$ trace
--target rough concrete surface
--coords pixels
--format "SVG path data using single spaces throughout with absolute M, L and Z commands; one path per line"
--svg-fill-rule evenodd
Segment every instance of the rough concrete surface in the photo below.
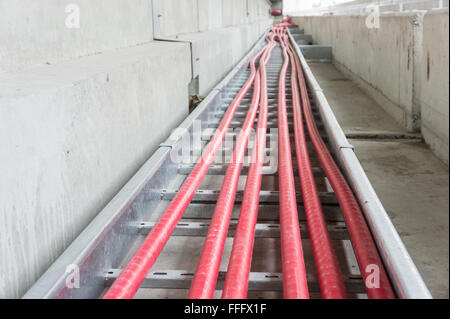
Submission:
M 264 0 L 252 0 L 248 1 L 236 0 L 158 0 L 158 14 L 161 36 L 173 36 L 179 34 L 210 30 L 232 26 L 255 23 L 263 19 L 269 20 L 268 11 L 268 3 Z
M 313 37 L 314 43 L 333 46 L 333 62 L 342 73 L 357 84 L 403 127 L 410 131 L 421 132 L 425 141 L 439 158 L 448 164 L 449 123 L 448 90 L 449 80 L 448 9 L 382 14 L 379 20 L 379 28 L 368 28 L 366 24 L 366 16 L 359 14 L 351 14 L 331 16 L 306 16 L 294 17 L 293 21 Z
M 355 146 L 355 152 L 375 190 L 393 222 L 407 249 L 423 277 L 434 298 L 449 298 L 449 174 L 448 167 L 433 154 L 427 145 L 420 141 L 389 139 L 374 140 L 370 139 L 353 139 L 349 141 Z M 311 69 L 322 88 L 335 115 L 345 133 L 359 131 L 368 133 L 380 131 L 396 133 L 404 130 L 378 105 L 353 82 L 348 80 L 331 64 L 310 63 Z
M 406 14 L 402 15 L 380 16 L 380 29 L 366 27 L 366 16 L 302 17 L 296 17 L 292 19 L 304 29 L 306 34 L 312 34 L 314 43 L 333 46 L 333 62 L 350 77 L 360 85 L 398 122 L 409 130 L 413 130 L 413 87 L 414 37 L 415 31 L 413 22 L 417 19 L 415 14 Z
M 0 178 L 0 200 L 2 204 L 0 211 L 0 298 L 20 297 L 26 290 L 64 249 L 86 226 L 151 155 L 159 143 L 168 136 L 169 132 L 185 118 L 188 112 L 188 84 L 191 76 L 189 46 L 185 43 L 152 42 L 152 43 L 62 63 L 56 66 L 45 66 L 24 72 L 0 75 L 0 144 L 2 145 Z M 169 89 L 172 94 L 162 94 Z
M 415 263 L 423 277 L 434 298 L 449 298 L 449 293 L 449 200 L 449 180 L 448 169 L 430 150 L 424 143 L 400 141 L 385 141 L 350 140 L 356 149 L 356 153 L 386 210 Z
M 108 50 L 127 47 L 153 40 L 151 0 L 98 0 L 94 1 L 88 0 L 67 1 L 49 0 L 0 0 L 0 72 L 12 72 L 47 63 L 53 64 L 78 57 L 95 54 Z M 72 10 L 69 4 L 76 4 L 79 9 L 79 16 L 80 28 L 67 28 L 66 19 L 71 19 Z
M 199 94 L 206 96 L 209 92 L 230 70 L 250 49 L 256 41 L 269 27 L 270 21 L 265 20 L 255 23 L 223 28 L 202 32 L 182 34 L 177 37 L 181 40 L 193 41 L 199 55 L 198 65 L 199 75 L 198 79 L 199 85 Z
M 436 154 L 448 164 L 449 162 L 449 35 L 449 11 L 447 9 L 433 11 L 424 16 L 423 43 L 423 48 L 422 59 L 420 67 L 420 81 L 418 89 L 420 90 L 421 118 L 421 131 L 426 142 Z

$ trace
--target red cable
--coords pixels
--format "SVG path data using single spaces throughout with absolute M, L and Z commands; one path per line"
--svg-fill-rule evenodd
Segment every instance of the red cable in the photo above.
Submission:
M 200 160 L 186 179 L 174 198 L 147 237 L 116 280 L 103 297 L 105 299 L 125 299 L 132 298 L 137 291 L 165 245 L 201 183 L 209 168 L 223 140 L 238 107 L 250 88 L 256 76 L 255 61 L 265 52 L 266 46 L 251 59 L 250 63 L 251 73 L 248 79 L 229 107 L 213 137 L 206 147 L 202 155 Z
M 337 197 L 344 216 L 361 273 L 366 284 L 366 288 L 369 298 L 386 299 L 396 298 L 374 242 L 359 206 L 350 188 L 324 143 L 316 126 L 311 109 L 303 73 L 298 56 L 296 56 L 296 63 L 298 70 L 298 79 L 300 86 L 303 109 L 308 131 L 314 147 L 323 168 Z M 367 287 L 367 282 L 376 285 L 378 282 L 378 287 Z M 373 265 L 377 267 L 378 271 L 374 271 Z
M 292 63 L 291 83 L 293 102 L 294 128 L 294 133 L 296 152 L 296 156 L 304 204 L 305 212 L 317 270 L 322 297 L 326 299 L 342 299 L 347 297 L 343 280 L 339 267 L 338 261 L 334 250 L 323 213 L 314 177 L 311 166 L 305 135 L 297 81 L 297 71 L 296 64 Z M 294 55 L 291 45 L 287 43 L 289 55 L 292 61 L 296 61 Z
M 285 39 L 286 39 L 285 30 L 279 32 L 279 39 L 283 50 L 284 62 L 280 74 L 278 93 L 278 124 L 279 130 L 278 135 L 279 143 L 278 147 L 279 191 L 280 213 L 280 224 L 282 259 L 283 285 L 284 298 L 291 299 L 305 299 L 309 298 L 305 267 L 301 240 L 298 214 L 297 210 L 296 195 L 292 165 L 286 105 L 285 86 L 286 73 L 289 63 L 289 58 L 286 50 Z
M 261 90 L 259 114 L 257 130 L 252 155 L 252 162 L 249 168 L 238 222 L 236 230 L 224 285 L 223 289 L 222 298 L 227 299 L 247 299 L 248 282 L 251 265 L 255 228 L 259 205 L 260 190 L 266 143 L 267 120 L 268 110 L 268 101 L 266 71 L 265 67 L 270 57 L 271 52 L 276 45 L 273 39 L 273 33 L 270 33 L 268 40 L 270 45 L 261 61 L 259 70 L 261 77 Z
M 240 133 L 238 137 L 231 161 L 228 166 L 214 212 L 195 272 L 188 296 L 189 299 L 212 299 L 214 293 L 224 246 L 228 231 L 230 218 L 234 204 L 237 186 L 248 141 L 255 119 L 258 108 L 261 87 L 260 86 L 260 72 L 259 69 L 254 83 L 252 101 Z

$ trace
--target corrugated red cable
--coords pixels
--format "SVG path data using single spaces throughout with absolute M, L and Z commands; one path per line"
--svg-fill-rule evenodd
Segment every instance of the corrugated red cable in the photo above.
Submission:
M 289 57 L 287 53 L 285 42 L 286 39 L 285 30 L 281 30 L 278 36 L 283 50 L 284 62 L 280 74 L 278 93 L 278 153 L 279 187 L 280 223 L 282 261 L 283 285 L 284 299 L 307 299 L 309 296 L 303 252 L 301 240 L 295 188 L 292 164 L 289 134 L 286 105 L 285 86 L 285 82 L 286 74 L 289 63 Z
M 118 277 L 103 297 L 105 299 L 125 299 L 132 298 L 135 294 L 167 242 L 176 226 L 196 192 L 208 170 L 223 140 L 238 107 L 250 88 L 256 76 L 256 72 L 255 61 L 265 52 L 266 46 L 251 59 L 250 64 L 251 73 L 248 79 L 229 107 L 213 137 L 206 147 L 199 161 L 186 179 L 174 198 L 171 202 L 154 227 Z
M 196 269 L 188 296 L 189 299 L 212 299 L 214 293 L 224 246 L 227 235 L 229 224 L 237 190 L 237 186 L 250 134 L 254 124 L 259 102 L 261 89 L 260 82 L 260 71 L 258 71 L 254 82 L 252 100 L 248 112 L 236 142 L 231 161 L 228 166 L 225 174 L 222 186 L 208 231 Z
M 296 55 L 296 63 L 298 70 L 298 79 L 300 87 L 304 115 L 308 131 L 314 147 L 324 170 L 336 195 L 344 216 L 361 273 L 366 284 L 366 288 L 369 298 L 384 299 L 388 299 L 395 298 L 390 282 L 369 229 L 364 218 L 352 191 L 328 150 L 318 130 L 312 113 L 305 81 L 299 59 Z
M 291 64 L 291 86 L 293 103 L 294 127 L 294 134 L 297 163 L 302 193 L 305 212 L 317 270 L 321 294 L 324 299 L 342 299 L 347 297 L 342 275 L 339 266 L 337 258 L 332 244 L 326 221 L 324 217 L 320 200 L 310 162 L 303 123 L 298 84 L 297 67 L 295 61 Z M 287 43 L 288 51 L 291 61 L 295 60 L 295 54 L 289 42 Z
M 259 64 L 259 70 L 261 77 L 261 90 L 258 123 L 252 155 L 252 161 L 249 168 L 238 222 L 234 238 L 222 295 L 223 299 L 247 299 L 248 282 L 251 265 L 255 228 L 258 214 L 260 190 L 265 153 L 268 110 L 268 101 L 266 71 L 265 67 L 276 44 L 273 39 L 273 33 L 270 34 L 268 39 L 270 46 L 261 60 Z

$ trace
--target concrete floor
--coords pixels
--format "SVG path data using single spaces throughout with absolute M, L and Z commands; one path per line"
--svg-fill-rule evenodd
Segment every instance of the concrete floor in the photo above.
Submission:
M 310 63 L 310 67 L 323 90 L 341 126 L 346 134 L 361 133 L 360 135 L 383 132 L 383 138 L 373 139 L 358 138 L 349 140 L 355 147 L 356 153 L 371 182 L 432 294 L 434 298 L 449 298 L 449 172 L 447 166 L 436 157 L 422 141 L 416 140 L 389 138 L 390 134 L 402 134 L 406 133 L 399 125 L 356 85 L 344 77 L 331 63 Z

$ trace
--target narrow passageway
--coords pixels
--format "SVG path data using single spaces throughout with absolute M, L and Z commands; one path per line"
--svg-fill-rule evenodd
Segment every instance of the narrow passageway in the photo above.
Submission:
M 337 125 L 331 126 L 335 116 L 321 97 L 322 92 L 288 28 L 282 24 L 272 27 L 242 62 L 240 67 L 213 90 L 216 98 L 207 97 L 181 126 L 182 130 L 172 134 L 160 155 L 151 161 L 152 174 L 132 200 L 131 211 L 125 210 L 128 221 L 118 220 L 111 226 L 116 229 L 135 227 L 120 248 L 105 239 L 93 250 L 107 250 L 112 264 L 105 274 L 105 286 L 84 287 L 75 293 L 89 293 L 107 299 L 186 297 L 190 299 L 208 299 L 219 297 L 228 299 L 254 297 L 297 299 L 321 298 L 330 299 L 361 298 L 388 299 L 416 294 L 427 297 L 428 292 L 398 236 L 382 207 L 374 210 L 367 205 L 378 202 L 368 181 L 354 185 L 354 174 L 364 174 L 353 152 L 345 155 L 349 144 Z M 116 239 L 115 230 L 108 231 L 105 238 Z M 381 247 L 381 236 L 388 236 L 390 242 Z M 148 217 L 140 217 L 132 212 L 138 209 Z M 410 283 L 403 287 L 405 275 Z M 391 253 L 401 251 L 401 256 Z M 408 285 L 417 287 L 412 291 Z M 50 268 L 48 275 L 54 274 Z
M 329 1 L 301 0 L 80 0 L 70 4 L 42 0 L 25 7 L 21 1 L 0 0 L 0 159 L 2 170 L 0 174 L 0 299 L 147 299 L 145 307 L 163 308 L 167 315 L 238 316 L 254 313 L 271 315 L 285 309 L 297 315 L 302 304 L 314 307 L 314 311 L 335 309 L 299 299 L 371 299 L 367 303 L 383 311 L 381 300 L 449 298 L 448 41 L 448 0 L 337 0 Z

